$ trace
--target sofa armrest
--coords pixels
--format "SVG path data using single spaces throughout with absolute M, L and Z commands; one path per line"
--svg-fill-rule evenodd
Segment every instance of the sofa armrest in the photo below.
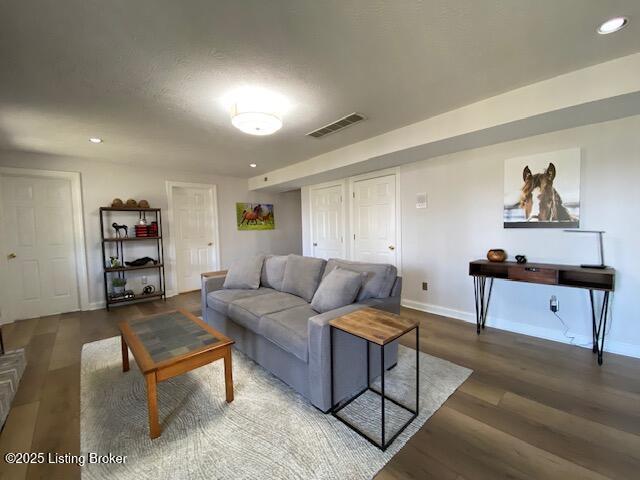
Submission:
M 201 292 L 201 299 L 202 317 L 205 322 L 207 322 L 207 294 L 213 291 L 219 290 L 223 288 L 224 280 L 225 282 L 226 275 L 220 274 L 222 275 L 208 276 L 203 275 L 201 279 L 202 283 Z
M 331 350 L 330 327 L 329 322 L 334 319 L 352 312 L 367 307 L 364 304 L 357 303 L 319 314 L 310 318 L 308 324 L 308 336 L 309 374 L 310 394 L 312 403 L 323 411 L 327 411 L 331 406 L 331 361 L 330 354 Z

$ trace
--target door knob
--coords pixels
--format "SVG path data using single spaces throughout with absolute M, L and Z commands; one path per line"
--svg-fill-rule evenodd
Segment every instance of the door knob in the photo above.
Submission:
M 209 241 L 208 246 L 212 246 L 213 244 L 214 243 L 210 242 Z
M 14 259 L 18 256 L 14 253 L 11 253 L 7 255 L 7 258 L 10 259 Z
M 315 241 L 313 244 L 314 247 L 317 247 L 318 245 Z
M 391 249 L 392 251 L 396 249 L 395 248 L 393 245 L 391 245 L 388 247 L 390 251 Z

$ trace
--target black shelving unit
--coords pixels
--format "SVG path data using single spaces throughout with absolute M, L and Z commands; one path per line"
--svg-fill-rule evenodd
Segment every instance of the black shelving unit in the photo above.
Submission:
M 100 214 L 101 240 L 102 248 L 104 289 L 107 311 L 112 306 L 124 305 L 136 302 L 161 298 L 166 300 L 162 219 L 161 208 L 130 208 L 100 207 Z M 115 275 L 126 279 L 126 272 L 131 271 L 146 270 L 157 270 L 159 274 L 159 285 L 157 290 L 150 294 L 136 293 L 133 298 L 111 298 L 109 292 L 110 275 Z M 111 222 L 118 222 L 113 214 L 124 213 L 138 213 L 140 218 L 147 218 L 147 214 L 155 215 L 155 220 L 158 226 L 158 235 L 143 237 L 130 236 L 124 237 L 105 236 L 105 216 L 111 217 L 106 223 L 108 232 L 112 231 Z M 125 266 L 125 244 L 131 243 L 150 242 L 150 247 L 155 247 L 157 263 L 140 266 Z M 122 266 L 110 268 L 106 266 L 107 250 L 114 243 L 116 247 L 116 253 Z M 135 228 L 130 228 L 129 232 L 135 234 Z

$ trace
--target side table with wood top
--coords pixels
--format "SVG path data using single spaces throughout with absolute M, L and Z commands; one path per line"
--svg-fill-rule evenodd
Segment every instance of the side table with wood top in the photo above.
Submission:
M 393 442 L 418 415 L 419 407 L 419 325 L 417 321 L 411 320 L 383 310 L 368 307 L 342 316 L 330 321 L 331 363 L 331 414 L 343 423 L 383 451 Z M 367 354 L 367 387 L 350 398 L 337 404 L 334 403 L 334 333 L 336 329 L 363 340 Z M 415 409 L 410 408 L 385 394 L 385 346 L 413 330 L 416 334 L 416 386 Z M 368 390 L 380 396 L 381 402 L 381 439 L 380 444 L 356 426 L 337 414 Z M 386 400 L 411 413 L 411 417 L 387 441 L 385 427 L 385 404 Z M 370 368 L 370 344 L 379 345 L 381 354 L 380 368 L 381 372 L 380 391 L 375 390 L 371 385 Z

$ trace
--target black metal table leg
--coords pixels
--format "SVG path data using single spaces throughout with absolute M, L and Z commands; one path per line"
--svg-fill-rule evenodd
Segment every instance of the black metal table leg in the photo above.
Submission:
M 490 278 L 489 283 L 488 295 L 486 289 L 486 284 L 487 276 L 473 276 L 474 284 L 475 308 L 476 312 L 477 334 L 480 334 L 481 330 L 485 328 L 486 319 L 488 314 L 488 310 L 490 302 L 494 278 Z
M 381 358 L 381 447 L 383 451 L 386 449 L 385 436 L 385 372 L 384 351 L 385 349 L 383 344 L 380 348 Z
M 389 447 L 393 442 L 408 426 L 418 415 L 419 401 L 419 329 L 416 325 L 416 403 L 415 410 L 408 407 L 393 398 L 386 395 L 385 390 L 385 360 L 384 345 L 380 345 L 381 390 L 378 391 L 371 387 L 370 378 L 370 342 L 349 332 L 343 332 L 361 339 L 365 341 L 367 352 L 367 387 L 346 400 L 341 401 L 335 404 L 334 387 L 334 362 L 333 358 L 334 352 L 333 344 L 334 338 L 333 327 L 330 327 L 330 338 L 331 346 L 330 350 L 331 384 L 331 407 L 329 411 L 333 416 L 374 445 L 384 451 Z M 381 442 L 379 443 L 370 437 L 356 426 L 352 424 L 346 419 L 339 416 L 338 413 L 367 391 L 371 391 L 381 397 Z M 386 431 L 386 402 L 387 400 L 412 414 L 412 415 L 392 437 L 387 440 Z
M 596 308 L 594 298 L 594 290 L 589 289 L 589 293 L 592 317 L 593 346 L 592 351 L 597 354 L 597 360 L 599 365 L 603 365 L 603 359 L 604 345 L 608 315 L 610 291 L 603 291 L 603 298 L 599 313 L 596 315 Z

